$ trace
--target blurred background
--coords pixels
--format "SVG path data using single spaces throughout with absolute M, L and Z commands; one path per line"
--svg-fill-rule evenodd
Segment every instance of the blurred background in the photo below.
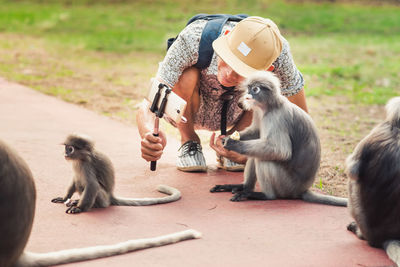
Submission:
M 223 0 L 114 0 L 50 0 L 12 1 L 0 0 L 0 77 L 20 83 L 42 92 L 85 107 L 102 114 L 134 125 L 137 106 L 147 93 L 149 80 L 154 74 L 166 51 L 166 40 L 178 34 L 190 17 L 198 13 L 243 13 L 270 18 L 276 23 L 289 43 L 297 66 L 304 76 L 306 83 L 305 91 L 311 115 L 315 121 L 321 136 L 323 158 L 315 188 L 336 195 L 346 195 L 346 179 L 343 172 L 344 160 L 354 147 L 384 116 L 383 104 L 392 97 L 400 94 L 400 0 L 323 0 L 317 1 L 285 0 L 233 1 Z M 165 125 L 165 129 L 172 135 L 177 134 L 173 128 Z

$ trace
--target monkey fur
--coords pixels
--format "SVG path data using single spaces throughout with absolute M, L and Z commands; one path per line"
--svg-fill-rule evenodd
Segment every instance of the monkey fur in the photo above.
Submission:
M 235 193 L 231 200 L 238 201 L 245 199 L 267 200 L 280 199 L 302 199 L 306 201 L 330 205 L 347 206 L 347 199 L 315 193 L 309 190 L 313 183 L 320 163 L 320 142 L 316 128 L 310 116 L 300 108 L 281 95 L 279 79 L 270 72 L 260 71 L 248 77 L 239 89 L 243 92 L 242 100 L 244 108 L 253 111 L 252 125 L 240 132 L 240 141 L 227 137 L 223 140 L 225 148 L 248 156 L 244 172 L 244 184 L 235 185 L 217 185 L 209 191 L 214 192 L 222 192 L 231 191 Z M 261 192 L 254 191 L 257 180 L 261 188 Z
M 68 207 L 65 213 L 73 214 L 87 211 L 92 208 L 105 208 L 111 205 L 124 206 L 142 206 L 166 203 L 180 200 L 181 194 L 177 189 L 164 185 L 159 185 L 158 190 L 163 193 L 168 194 L 168 196 L 159 198 L 143 198 L 139 199 L 131 198 L 122 198 L 114 196 L 113 192 L 115 180 L 114 175 L 114 169 L 112 164 L 108 157 L 95 149 L 93 141 L 85 135 L 71 134 L 66 139 L 64 143 L 65 147 L 65 159 L 72 161 L 74 173 L 75 174 L 65 196 L 52 199 L 53 203 L 65 203 Z M 81 198 L 67 203 L 75 192 L 78 192 Z
M 200 237 L 200 233 L 191 229 L 167 235 L 151 238 L 132 240 L 112 245 L 92 247 L 59 251 L 48 253 L 35 253 L 24 251 L 31 232 L 35 212 L 36 194 L 35 186 L 31 171 L 23 159 L 10 147 L 0 140 L 0 214 L 4 217 L 0 222 L 0 267 L 34 267 L 51 266 L 93 259 L 122 254 L 136 250 L 165 245 Z
M 361 239 L 367 240 L 368 244 L 374 247 L 383 247 L 389 256 L 396 264 L 400 265 L 400 147 L 400 97 L 396 97 L 387 102 L 386 109 L 386 119 L 375 127 L 356 147 L 352 154 L 346 160 L 346 172 L 349 178 L 349 210 L 355 221 L 348 225 L 348 230 L 353 232 Z

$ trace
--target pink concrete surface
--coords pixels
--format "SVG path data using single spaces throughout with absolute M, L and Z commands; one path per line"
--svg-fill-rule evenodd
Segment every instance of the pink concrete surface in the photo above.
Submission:
M 387 266 L 394 265 L 382 250 L 372 248 L 346 230 L 346 226 L 351 220 L 346 208 L 306 203 L 302 201 L 251 201 L 236 203 L 229 201 L 230 193 L 210 194 L 209 190 L 214 184 L 237 183 L 242 182 L 242 173 L 231 173 L 215 169 L 215 155 L 208 153 L 209 173 L 183 173 L 175 169 L 176 150 L 180 144 L 171 136 L 163 158 L 158 162 L 157 171 L 149 172 L 149 164 L 140 158 L 138 133 L 136 127 L 119 122 L 49 96 L 43 95 L 28 88 L 0 79 L 0 138 L 15 148 L 28 163 L 35 177 L 37 196 L 36 216 L 27 249 L 36 252 L 46 252 L 63 249 L 116 243 L 129 239 L 151 237 L 191 228 L 201 231 L 203 235 L 201 239 L 185 241 L 177 244 L 144 250 L 118 256 L 68 265 L 73 266 L 255 266 Z M 161 183 L 176 187 L 183 193 L 180 201 L 163 205 L 142 207 L 112 207 L 75 215 L 66 214 L 64 205 L 51 203 L 50 199 L 64 194 L 72 176 L 72 167 L 62 158 L 63 147 L 59 145 L 70 132 L 84 133 L 93 137 L 99 150 L 107 154 L 113 162 L 116 170 L 116 195 L 128 197 L 160 196 L 155 187 Z

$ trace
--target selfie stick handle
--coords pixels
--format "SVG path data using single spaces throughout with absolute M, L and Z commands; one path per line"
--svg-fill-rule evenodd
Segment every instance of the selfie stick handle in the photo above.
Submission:
M 159 128 L 159 118 L 160 117 L 156 116 L 155 121 L 153 133 L 153 136 L 159 136 L 159 132 L 158 134 Z M 155 171 L 156 169 L 156 165 L 157 161 L 151 161 L 150 168 L 151 171 Z
M 152 105 L 150 109 L 152 112 L 156 114 L 155 123 L 154 125 L 153 136 L 159 136 L 159 119 L 163 117 L 164 112 L 167 102 L 167 98 L 169 94 L 172 90 L 167 86 L 164 84 L 159 84 L 159 89 L 154 98 Z M 160 107 L 157 111 L 157 106 L 159 99 L 161 95 L 161 89 L 166 86 L 165 94 L 160 105 Z M 156 161 L 151 161 L 150 168 L 151 172 L 156 170 Z

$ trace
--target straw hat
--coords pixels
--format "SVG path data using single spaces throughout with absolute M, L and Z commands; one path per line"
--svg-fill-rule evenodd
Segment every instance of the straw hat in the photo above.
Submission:
M 280 54 L 282 50 L 282 45 L 281 36 L 278 28 L 275 23 L 268 19 L 252 16 L 241 21 L 226 35 L 221 36 L 214 41 L 212 45 L 216 54 L 232 68 L 236 72 L 243 77 L 247 77 L 256 71 L 265 70 L 270 67 Z

